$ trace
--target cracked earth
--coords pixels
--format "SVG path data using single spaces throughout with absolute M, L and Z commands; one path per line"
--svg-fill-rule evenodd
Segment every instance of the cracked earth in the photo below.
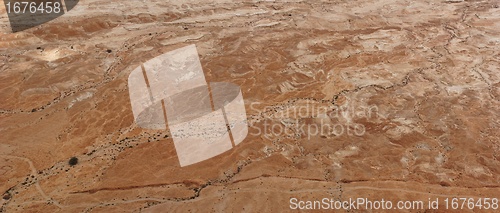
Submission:
M 343 199 L 365 197 L 375 200 L 425 200 L 438 197 L 500 197 L 500 71 L 500 1 L 404 1 L 400 0 L 318 1 L 251 1 L 237 2 L 220 0 L 192 2 L 166 1 L 118 1 L 82 0 L 72 11 L 50 22 L 15 34 L 10 33 L 5 8 L 0 7 L 0 127 L 0 212 L 201 212 L 275 212 L 289 209 L 289 199 L 293 197 L 308 200 L 324 198 Z M 207 82 L 230 82 L 240 85 L 245 101 L 250 132 L 246 139 L 233 149 L 207 161 L 180 168 L 170 132 L 141 129 L 134 123 L 127 86 L 128 74 L 143 62 L 161 54 L 191 44 L 196 43 Z M 327 124 L 344 126 L 356 134 L 324 132 L 312 135 L 300 126 L 323 126 Z M 374 109 L 374 115 L 325 117 L 339 112 L 346 105 L 359 109 Z M 261 131 L 268 125 L 286 130 L 287 135 Z M 363 127 L 362 135 L 348 127 L 352 122 Z M 75 155 L 79 160 L 78 164 L 70 167 L 68 160 Z M 307 110 L 299 116 L 292 113 L 305 109 L 324 109 L 324 111 Z

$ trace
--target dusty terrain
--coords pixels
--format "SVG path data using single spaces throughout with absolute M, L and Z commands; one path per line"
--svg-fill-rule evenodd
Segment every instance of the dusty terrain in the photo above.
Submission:
M 0 183 L 0 212 L 207 212 L 263 212 L 288 210 L 291 197 L 307 200 L 324 198 L 343 199 L 362 197 L 390 200 L 424 200 L 449 197 L 500 197 L 500 1 L 412 1 L 392 0 L 326 1 L 162 1 L 158 0 L 132 1 L 82 0 L 72 11 L 50 22 L 18 33 L 10 33 L 5 9 L 0 8 Z M 165 52 L 196 43 L 207 81 L 233 82 L 241 86 L 251 128 L 248 137 L 235 148 L 207 161 L 180 168 L 169 132 L 142 129 L 134 123 L 128 94 L 127 76 L 141 63 Z M 371 115 L 326 118 L 306 110 L 304 116 L 294 116 L 283 112 L 314 108 L 336 109 L 347 105 L 358 108 L 371 107 L 377 110 Z M 295 124 L 326 124 L 345 125 L 355 123 L 364 127 L 362 134 L 342 134 L 324 133 L 311 135 L 296 128 Z M 257 134 L 267 124 L 287 129 L 293 134 Z M 67 164 L 73 155 L 80 160 L 74 167 Z

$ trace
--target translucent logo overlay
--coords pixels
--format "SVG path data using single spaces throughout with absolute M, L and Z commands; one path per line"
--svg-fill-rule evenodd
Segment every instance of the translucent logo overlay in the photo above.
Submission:
M 181 167 L 186 166 L 209 159 L 231 149 L 243 141 L 248 133 L 247 117 L 242 94 L 239 86 L 231 83 L 223 82 L 218 82 L 207 84 L 201 65 L 195 45 L 190 45 L 161 55 L 150 60 L 133 70 L 128 79 L 128 85 L 132 108 L 135 121 L 140 127 L 150 129 L 169 129 L 171 133 Z

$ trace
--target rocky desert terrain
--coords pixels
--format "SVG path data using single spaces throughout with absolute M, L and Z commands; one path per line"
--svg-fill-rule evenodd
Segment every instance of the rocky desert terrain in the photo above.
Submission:
M 439 209 L 428 208 L 405 210 L 411 212 L 447 212 L 442 199 L 455 197 L 500 199 L 500 0 L 422 0 L 289 1 L 167 0 L 127 1 L 81 0 L 71 11 L 49 22 L 20 32 L 12 33 L 4 5 L 0 9 L 0 212 L 290 212 L 290 198 L 305 200 L 364 198 L 375 200 L 440 200 Z M 241 87 L 248 119 L 249 134 L 241 144 L 217 157 L 180 168 L 170 131 L 141 129 L 134 121 L 130 103 L 127 79 L 132 70 L 152 57 L 195 43 L 208 82 L 231 82 Z M 71 157 L 79 158 L 76 166 L 68 163 Z M 379 212 L 367 209 L 350 209 L 354 211 Z M 320 131 L 333 126 L 336 131 Z M 493 211 L 464 209 L 471 212 Z

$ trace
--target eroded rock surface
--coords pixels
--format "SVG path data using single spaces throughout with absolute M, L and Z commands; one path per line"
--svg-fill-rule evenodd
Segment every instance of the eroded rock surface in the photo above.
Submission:
M 361 197 L 390 200 L 424 200 L 448 197 L 499 197 L 500 173 L 500 1 L 395 1 L 372 0 L 348 1 L 200 1 L 115 1 L 83 0 L 67 14 L 43 25 L 14 34 L 10 33 L 5 9 L 0 10 L 0 105 L 0 192 L 2 196 L 0 212 L 132 212 L 188 211 L 263 212 L 289 209 L 289 199 L 294 197 L 306 200 L 327 198 L 342 199 Z M 139 64 L 163 53 L 190 44 L 196 44 L 208 82 L 231 82 L 241 86 L 251 130 L 246 139 L 235 148 L 207 161 L 180 168 L 169 132 L 142 129 L 134 123 L 128 94 L 127 77 Z M 73 155 L 79 159 L 78 164 L 70 167 L 68 161 Z M 320 131 L 324 127 L 336 127 L 335 131 Z

